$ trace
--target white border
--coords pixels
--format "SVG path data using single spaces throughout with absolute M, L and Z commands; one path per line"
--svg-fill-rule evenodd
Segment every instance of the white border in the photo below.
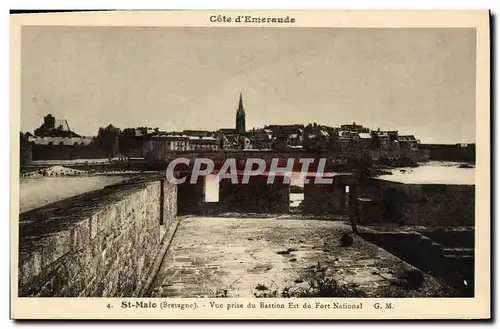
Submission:
M 108 1 L 100 0 L 74 1 L 70 3 L 66 1 L 18 1 L 7 0 L 1 3 L 3 8 L 1 36 L 4 45 L 9 44 L 10 35 L 9 30 L 10 23 L 8 13 L 8 9 L 30 9 L 34 8 L 53 9 L 196 9 L 313 9 L 492 9 L 493 13 L 500 12 L 500 2 L 491 0 L 455 1 L 422 0 L 418 1 L 355 1 L 357 0 L 332 2 L 310 0 L 297 3 L 289 1 L 281 3 L 269 0 L 265 1 L 260 0 L 235 2 L 225 1 L 211 1 L 209 6 L 205 1 L 169 1 L 167 6 L 159 6 L 158 1 L 147 0 L 137 1 Z M 2 94 L 6 110 L 1 112 L 3 116 L 0 122 L 5 126 L 0 130 L 3 135 L 0 139 L 0 143 L 6 154 L 10 154 L 10 136 L 9 132 L 10 112 L 9 98 L 10 80 L 8 74 L 4 74 L 2 81 L 3 85 Z M 5 213 L 3 224 L 7 226 L 3 231 L 6 235 L 9 231 L 9 199 L 10 195 L 9 182 L 9 162 L 2 161 L 2 185 L 5 189 L 2 196 L 3 207 L 0 207 Z M 10 270 L 5 270 L 3 279 L 4 287 L 2 291 L 5 311 L 9 309 L 9 284 Z M 9 72 L 10 68 L 9 60 L 10 54 L 9 47 L 5 47 L 2 56 L 5 72 Z M 5 237 L 3 241 L 4 245 L 4 259 L 9 259 L 9 238 Z M 498 92 L 498 85 L 493 92 L 493 109 L 496 104 L 494 95 Z M 498 44 L 498 34 L 495 33 L 493 42 Z M 359 323 L 350 327 L 360 327 L 365 325 Z M 175 323 L 168 323 L 169 327 L 176 327 Z M 259 323 L 259 326 L 265 327 L 270 324 Z M 498 55 L 494 54 L 491 60 L 498 59 Z M 6 326 L 14 326 L 13 322 L 9 321 Z M 338 323 L 331 325 L 340 326 L 344 325 Z M 496 255 L 495 264 L 498 259 L 498 252 Z M 124 325 L 117 323 L 113 325 L 120 326 Z M 135 327 L 138 323 L 130 323 Z M 496 141 L 496 134 L 493 129 L 494 136 Z M 381 327 L 387 324 L 379 323 Z M 497 230 L 493 234 L 497 237 Z M 309 326 L 305 323 L 300 326 Z M 2 319 L 8 319 L 5 315 Z M 89 323 L 94 326 L 98 324 Z M 211 324 L 217 326 L 222 324 Z M 25 325 L 26 328 L 32 325 Z M 4 268 L 9 269 L 8 265 Z

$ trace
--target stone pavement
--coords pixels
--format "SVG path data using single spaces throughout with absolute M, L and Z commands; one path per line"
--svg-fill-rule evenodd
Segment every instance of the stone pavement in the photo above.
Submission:
M 354 242 L 348 247 L 342 246 L 340 240 L 343 235 L 351 232 L 350 226 L 340 221 L 267 218 L 225 218 L 189 217 L 182 220 L 150 290 L 151 297 L 252 297 L 264 291 L 282 291 L 286 288 L 306 287 L 310 281 L 310 268 L 319 264 L 327 269 L 326 275 L 341 282 L 355 283 L 365 297 L 400 296 L 414 297 L 437 296 L 443 295 L 443 288 L 434 278 L 424 275 L 424 283 L 418 288 L 401 287 L 401 275 L 413 267 L 384 250 L 356 236 Z

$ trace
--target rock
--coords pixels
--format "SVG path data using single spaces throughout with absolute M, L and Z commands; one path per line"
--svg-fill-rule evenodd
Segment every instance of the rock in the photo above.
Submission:
M 348 234 L 344 234 L 341 238 L 340 241 L 342 246 L 347 247 L 351 246 L 354 242 L 354 238 Z

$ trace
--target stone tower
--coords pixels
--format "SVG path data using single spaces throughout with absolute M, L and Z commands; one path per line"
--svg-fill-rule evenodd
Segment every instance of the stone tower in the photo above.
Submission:
M 240 92 L 239 106 L 238 107 L 236 114 L 236 130 L 238 134 L 243 134 L 246 132 L 245 115 L 245 111 L 243 107 L 242 93 Z

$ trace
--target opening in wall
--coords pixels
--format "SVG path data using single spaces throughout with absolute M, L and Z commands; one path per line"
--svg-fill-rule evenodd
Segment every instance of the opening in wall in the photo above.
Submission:
M 350 188 L 349 185 L 345 185 L 344 190 L 344 205 L 345 207 L 349 207 L 349 192 Z
M 207 202 L 219 202 L 219 181 L 217 175 L 207 175 L 206 177 L 205 175 L 204 188 L 204 201 Z
M 289 195 L 290 203 L 289 208 L 291 213 L 298 213 L 303 210 L 304 192 L 304 178 L 301 177 L 299 173 L 294 172 L 292 175 L 291 182 L 289 188 Z

